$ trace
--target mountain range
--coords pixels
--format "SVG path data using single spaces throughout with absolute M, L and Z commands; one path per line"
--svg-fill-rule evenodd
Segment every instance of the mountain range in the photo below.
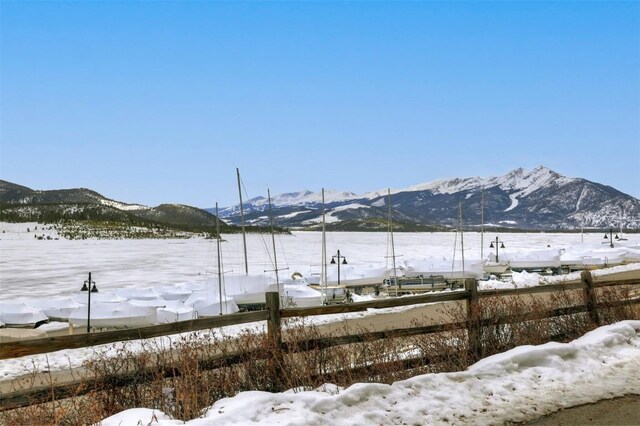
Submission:
M 72 222 L 90 224 L 116 224 L 133 228 L 141 227 L 163 231 L 154 233 L 164 236 L 172 235 L 170 231 L 203 232 L 215 235 L 216 217 L 203 209 L 179 204 L 164 204 L 154 207 L 124 203 L 107 198 L 96 192 L 85 188 L 54 190 L 36 190 L 9 182 L 0 180 L 0 220 L 12 222 L 25 222 L 29 221 L 47 223 Z M 236 227 L 221 223 L 221 232 L 234 232 Z M 150 237 L 150 232 L 142 234 L 145 238 Z
M 532 230 L 568 230 L 584 228 L 595 229 L 622 226 L 627 229 L 640 229 L 640 200 L 611 187 L 581 178 L 566 177 L 546 167 L 540 166 L 532 170 L 518 168 L 502 176 L 442 179 L 401 189 L 390 190 L 393 222 L 406 226 L 410 224 L 424 227 L 452 229 L 458 225 L 461 202 L 465 227 L 479 226 L 484 221 L 484 226 Z M 388 215 L 388 190 L 375 191 L 359 195 L 352 192 L 325 190 L 325 210 L 328 229 L 385 229 Z M 317 229 L 322 220 L 322 193 L 306 190 L 276 195 L 271 200 L 274 219 L 278 225 L 292 228 Z M 255 197 L 243 203 L 245 223 L 255 225 L 265 225 L 268 221 L 266 197 Z M 237 225 L 241 221 L 239 204 L 221 209 L 220 216 L 228 223 Z
M 400 189 L 373 191 L 360 195 L 347 191 L 325 190 L 326 223 L 329 230 L 387 230 L 390 195 L 394 229 L 401 231 L 429 231 L 454 229 L 458 226 L 460 204 L 465 228 L 479 227 L 483 222 L 486 227 L 520 230 L 552 230 L 599 229 L 624 227 L 629 230 L 640 230 L 640 200 L 608 186 L 580 178 L 567 177 L 540 165 L 532 170 L 516 169 L 502 176 L 441 179 Z M 214 233 L 216 224 L 214 210 L 176 204 L 164 204 L 154 207 L 119 202 L 85 188 L 42 191 L 0 180 L 0 220 L 14 222 L 34 221 L 52 223 L 68 221 L 114 223 L 129 227 Z M 276 227 L 317 230 L 322 224 L 322 193 L 306 190 L 276 195 L 272 198 L 272 210 Z M 268 224 L 268 200 L 264 197 L 256 197 L 242 203 L 248 231 L 263 231 Z M 222 233 L 236 232 L 241 221 L 239 204 L 220 209 Z

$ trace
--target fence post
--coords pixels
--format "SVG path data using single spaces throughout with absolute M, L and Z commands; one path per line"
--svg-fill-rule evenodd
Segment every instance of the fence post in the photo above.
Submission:
M 280 310 L 280 296 L 278 292 L 266 292 L 266 306 L 268 311 L 267 328 L 269 342 L 271 345 L 271 358 L 266 367 L 270 365 L 273 367 L 267 369 L 267 375 L 271 377 L 272 391 L 283 391 L 285 381 L 284 357 L 282 349 L 282 334 Z
M 480 323 L 481 317 L 476 278 L 464 280 L 465 284 L 465 289 L 468 293 L 467 308 L 467 321 L 468 347 L 468 356 L 471 361 L 476 361 L 482 358 L 481 333 L 481 328 Z
M 278 292 L 266 292 L 266 306 L 269 313 L 267 324 L 268 337 L 276 348 L 280 348 L 282 345 L 281 320 L 280 315 L 280 297 Z
M 594 282 L 591 273 L 587 270 L 581 272 L 581 280 L 583 284 L 584 288 L 584 293 L 585 303 L 590 319 L 595 325 L 600 326 L 601 324 L 599 316 L 597 309 L 597 301 Z

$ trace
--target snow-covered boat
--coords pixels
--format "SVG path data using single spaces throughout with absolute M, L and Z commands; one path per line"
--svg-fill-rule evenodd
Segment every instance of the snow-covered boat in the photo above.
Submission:
M 624 256 L 623 263 L 627 264 L 630 263 L 636 263 L 640 262 L 640 248 L 627 248 L 627 252 Z
M 215 291 L 196 291 L 189 297 L 185 303 L 185 305 L 192 307 L 197 317 L 207 317 L 228 314 L 238 312 L 239 308 L 233 298 L 228 296 L 221 296 Z
M 483 277 L 483 263 L 480 259 L 472 260 L 466 260 L 463 267 L 462 261 L 458 260 L 454 261 L 443 259 L 429 258 L 423 259 L 407 259 L 405 262 L 405 276 L 409 277 L 426 276 L 424 277 L 435 276 L 442 276 L 448 280 L 457 280 L 469 278 L 474 278 L 479 279 Z
M 135 287 L 131 288 L 120 288 L 115 290 L 114 293 L 119 297 L 125 300 L 152 300 L 158 298 L 159 294 L 154 288 L 150 287 L 138 288 Z
M 512 255 L 508 259 L 511 269 L 515 271 L 530 270 L 543 270 L 555 268 L 559 268 L 561 265 L 560 257 L 561 251 L 557 249 L 551 249 L 547 250 L 538 250 L 534 251 L 518 252 Z
M 302 307 L 321 306 L 323 303 L 323 294 L 319 291 L 311 287 L 306 279 L 300 276 L 294 274 L 291 279 L 284 280 L 282 299 L 282 305 L 286 307 Z
M 278 292 L 282 294 L 284 284 L 276 285 L 276 279 L 270 275 L 264 274 L 248 275 L 231 273 L 223 276 L 223 294 L 233 299 L 237 305 L 264 305 L 266 302 L 265 292 Z M 218 289 L 218 278 L 217 277 L 209 277 L 205 282 L 205 288 L 209 288 Z
M 510 265 L 508 261 L 502 261 L 498 262 L 487 260 L 483 265 L 483 271 L 488 274 L 503 274 L 509 269 Z
M 47 322 L 48 318 L 43 311 L 22 302 L 10 302 L 4 301 L 0 303 L 0 320 L 6 327 L 21 328 L 34 328 L 43 323 Z
M 194 290 L 192 286 L 188 286 L 188 284 L 177 284 L 172 286 L 161 286 L 154 289 L 162 298 L 168 301 L 178 301 L 185 302 Z
M 106 303 L 117 303 L 126 300 L 122 298 L 113 293 L 106 291 L 107 292 L 99 291 L 101 292 L 92 293 L 90 297 L 91 297 L 91 303 L 97 302 Z M 85 305 L 88 303 L 88 294 L 85 290 L 81 292 L 74 293 L 71 297 L 72 300 L 80 304 Z
M 83 305 L 70 297 L 58 297 L 56 298 L 42 298 L 30 300 L 27 302 L 29 305 L 39 309 L 52 321 L 67 321 L 71 313 Z
M 380 284 L 391 275 L 391 268 L 369 264 L 350 264 L 340 266 L 340 279 L 338 283 L 338 273 L 337 268 L 327 268 L 327 284 L 330 286 L 340 284 L 348 287 L 375 284 Z M 313 279 L 315 285 L 317 280 Z M 319 279 L 317 283 L 319 284 Z
M 561 250 L 560 261 L 562 266 L 572 270 L 589 270 L 618 265 L 624 263 L 629 250 L 625 248 L 613 249 L 594 248 L 590 246 L 577 246 Z
M 179 300 L 167 301 L 166 305 L 157 309 L 157 322 L 160 324 L 195 319 L 197 316 L 193 307 L 187 305 Z
M 105 328 L 128 328 L 141 327 L 156 324 L 157 320 L 156 307 L 138 305 L 129 301 L 111 302 L 91 302 L 90 323 L 92 327 Z M 87 325 L 88 310 L 88 306 L 82 306 L 70 314 L 69 318 L 69 322 L 76 325 Z

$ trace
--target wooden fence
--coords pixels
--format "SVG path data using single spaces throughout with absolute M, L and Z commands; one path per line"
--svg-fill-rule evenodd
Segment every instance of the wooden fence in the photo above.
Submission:
M 488 297 L 521 295 L 583 289 L 585 304 L 539 312 L 524 313 L 500 319 L 500 324 L 506 324 L 587 312 L 591 321 L 596 325 L 601 325 L 598 308 L 640 303 L 639 297 L 604 305 L 598 303 L 595 288 L 640 284 L 640 279 L 628 280 L 600 280 L 596 282 L 588 271 L 583 271 L 580 282 L 540 286 L 518 289 L 478 291 L 476 280 L 467 280 L 467 286 L 463 290 L 332 306 L 280 309 L 278 293 L 266 293 L 267 310 L 234 314 L 139 328 L 38 339 L 0 344 L 0 359 L 5 359 L 130 340 L 142 339 L 266 320 L 268 335 L 272 343 L 286 352 L 302 352 L 311 348 L 318 349 L 379 339 L 404 337 L 466 328 L 469 341 L 469 355 L 473 360 L 481 357 L 481 328 L 494 324 L 494 319 L 482 319 L 479 307 L 479 299 Z M 467 309 L 467 322 L 423 326 L 313 339 L 308 341 L 282 341 L 282 319 L 341 313 L 361 312 L 372 308 L 379 309 L 428 303 L 466 301 Z M 72 381 L 0 394 L 0 411 L 48 401 L 53 393 L 59 399 L 92 391 L 86 379 Z M 199 362 L 202 369 L 211 369 L 244 362 L 253 353 L 249 350 L 241 353 L 221 354 Z M 158 367 L 151 371 L 141 371 L 117 377 L 114 383 L 123 386 L 157 377 Z M 179 376 L 181 372 L 174 368 L 165 370 L 172 376 Z M 255 356 L 262 356 L 256 351 Z

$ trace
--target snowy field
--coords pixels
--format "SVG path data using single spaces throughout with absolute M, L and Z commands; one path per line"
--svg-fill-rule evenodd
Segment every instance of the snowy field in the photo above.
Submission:
M 188 426 L 220 424 L 316 425 L 415 424 L 444 425 L 456 424 L 485 425 L 528 421 L 564 408 L 638 392 L 640 386 L 640 321 L 625 321 L 597 329 L 570 343 L 549 343 L 537 346 L 523 346 L 483 359 L 462 372 L 420 375 L 391 385 L 370 383 L 355 384 L 343 390 L 328 384 L 317 390 L 302 390 L 273 393 L 254 391 L 240 393 L 233 397 L 220 400 L 210 407 L 201 418 L 186 422 Z M 137 408 L 119 413 L 103 421 L 102 426 L 151 424 L 162 426 L 186 424 L 156 410 Z
M 217 270 L 215 241 L 198 238 L 186 240 L 37 240 L 33 234 L 57 236 L 49 231 L 34 231 L 36 224 L 16 224 L 0 223 L 0 300 L 10 300 L 71 295 L 80 289 L 89 271 L 100 291 L 128 288 L 152 287 L 204 280 L 206 275 Z M 503 234 L 485 233 L 483 257 L 496 252 L 488 245 L 497 235 L 506 247 L 498 251 L 502 260 L 527 250 L 581 246 L 584 237 L 584 245 L 605 248 L 603 234 L 569 234 L 547 233 Z M 327 233 L 327 253 L 329 258 L 339 250 L 351 265 L 390 266 L 390 246 L 387 233 Z M 320 273 L 321 253 L 321 234 L 316 232 L 295 232 L 276 237 L 278 268 L 287 268 L 282 274 L 289 276 L 296 271 L 308 276 Z M 462 255 L 459 233 L 394 233 L 395 252 L 399 260 L 415 258 L 461 259 Z M 273 269 L 271 240 L 269 236 L 247 235 L 249 273 L 260 273 Z M 224 235 L 225 241 L 222 245 L 223 271 L 244 272 L 244 260 L 241 234 Z M 480 233 L 464 233 L 465 256 L 466 260 L 481 259 Z M 629 234 L 625 245 L 639 245 L 640 239 L 637 234 Z

